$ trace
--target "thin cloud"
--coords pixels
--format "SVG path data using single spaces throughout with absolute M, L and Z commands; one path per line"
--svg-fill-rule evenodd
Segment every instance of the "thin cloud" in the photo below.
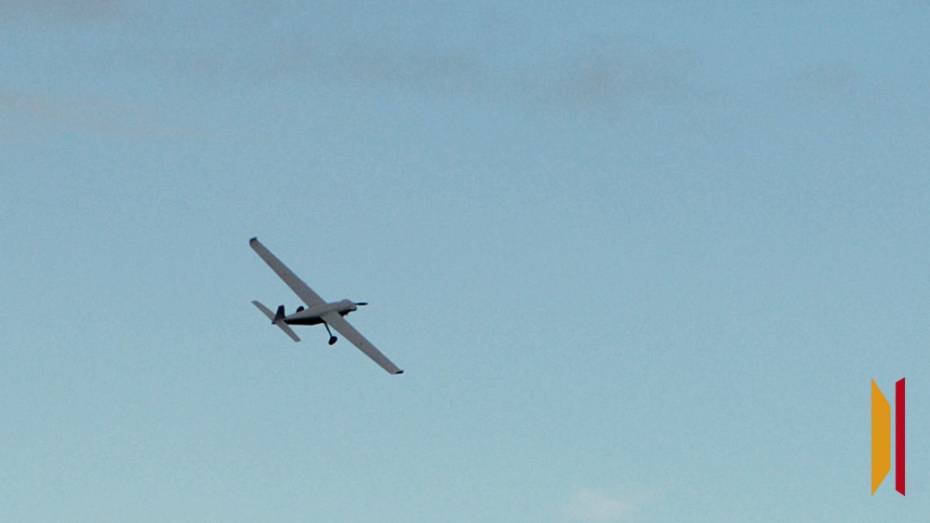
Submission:
M 70 22 L 81 22 L 96 19 L 110 19 L 118 15 L 121 11 L 121 2 L 117 0 L 0 0 L 0 18 L 8 20 L 20 17 L 28 17 Z
M 688 100 L 701 91 L 692 83 L 696 61 L 684 50 L 661 47 L 639 39 L 616 37 L 594 42 L 568 43 L 562 48 L 521 53 L 484 45 L 431 45 L 395 43 L 376 46 L 370 42 L 348 38 L 282 34 L 267 38 L 258 33 L 248 36 L 248 53 L 235 51 L 242 42 L 219 49 L 194 49 L 181 56 L 171 56 L 169 69 L 182 76 L 231 84 L 276 84 L 284 80 L 297 79 L 306 85 L 326 88 L 368 90 L 395 90 L 426 97 L 472 98 L 490 103 L 531 106 L 534 110 L 543 107 L 612 112 L 637 104 L 668 104 Z
M 852 96 L 862 91 L 865 86 L 861 77 L 855 68 L 847 62 L 843 61 L 817 63 L 804 68 L 789 80 L 789 88 L 797 94 L 811 96 L 825 97 Z
M 642 102 L 662 104 L 684 99 L 698 91 L 689 81 L 692 63 L 686 52 L 656 47 L 643 42 L 622 41 L 618 42 L 607 41 L 579 47 L 557 59 L 530 65 L 539 72 L 531 75 L 524 72 L 521 84 L 531 92 L 536 92 L 542 102 L 573 105 L 578 107 L 605 110 L 619 109 L 631 104 Z
M 574 493 L 567 506 L 566 513 L 571 520 L 580 523 L 615 523 L 629 521 L 629 516 L 633 509 L 632 503 L 625 499 L 610 495 L 600 490 L 592 489 L 580 489 Z
M 32 94 L 20 91 L 0 88 L 0 117 L 5 114 L 18 115 L 40 124 L 51 125 L 75 131 L 119 136 L 142 137 L 187 137 L 199 134 L 189 129 L 158 123 L 159 118 L 140 108 L 106 101 L 53 95 L 48 93 Z

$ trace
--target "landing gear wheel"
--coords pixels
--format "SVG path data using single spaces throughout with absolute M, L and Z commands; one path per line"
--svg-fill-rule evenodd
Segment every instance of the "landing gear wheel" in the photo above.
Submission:
M 338 338 L 332 334 L 332 333 L 329 326 L 326 322 L 322 322 L 327 331 L 330 337 L 327 343 L 331 346 L 335 344 L 337 342 Z

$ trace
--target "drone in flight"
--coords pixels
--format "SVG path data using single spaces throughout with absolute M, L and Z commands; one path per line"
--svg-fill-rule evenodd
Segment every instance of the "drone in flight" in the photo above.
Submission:
M 360 307 L 368 304 L 365 302 L 354 302 L 347 299 L 328 303 L 297 276 L 261 243 L 254 236 L 249 243 L 251 247 L 294 292 L 308 307 L 299 306 L 293 314 L 286 315 L 284 305 L 279 305 L 275 313 L 258 301 L 251 301 L 262 313 L 294 341 L 299 343 L 300 339 L 289 325 L 314 325 L 323 324 L 329 334 L 329 345 L 334 345 L 339 339 L 332 333 L 331 328 L 338 332 L 390 374 L 401 374 L 405 371 L 400 369 L 383 354 L 368 340 L 343 318 Z

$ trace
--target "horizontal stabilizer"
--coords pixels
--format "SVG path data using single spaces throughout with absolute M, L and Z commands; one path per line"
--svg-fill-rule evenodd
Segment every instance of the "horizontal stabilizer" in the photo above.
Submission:
M 295 342 L 299 342 L 300 338 L 294 332 L 284 321 L 283 317 L 278 319 L 277 315 L 260 302 L 252 300 L 252 304 L 256 306 L 273 324 L 277 326 Z

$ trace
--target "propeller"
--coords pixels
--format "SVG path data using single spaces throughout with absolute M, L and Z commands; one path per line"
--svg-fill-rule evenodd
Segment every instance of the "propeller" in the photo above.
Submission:
M 354 304 L 357 306 L 364 306 L 368 305 L 368 302 L 355 302 Z

